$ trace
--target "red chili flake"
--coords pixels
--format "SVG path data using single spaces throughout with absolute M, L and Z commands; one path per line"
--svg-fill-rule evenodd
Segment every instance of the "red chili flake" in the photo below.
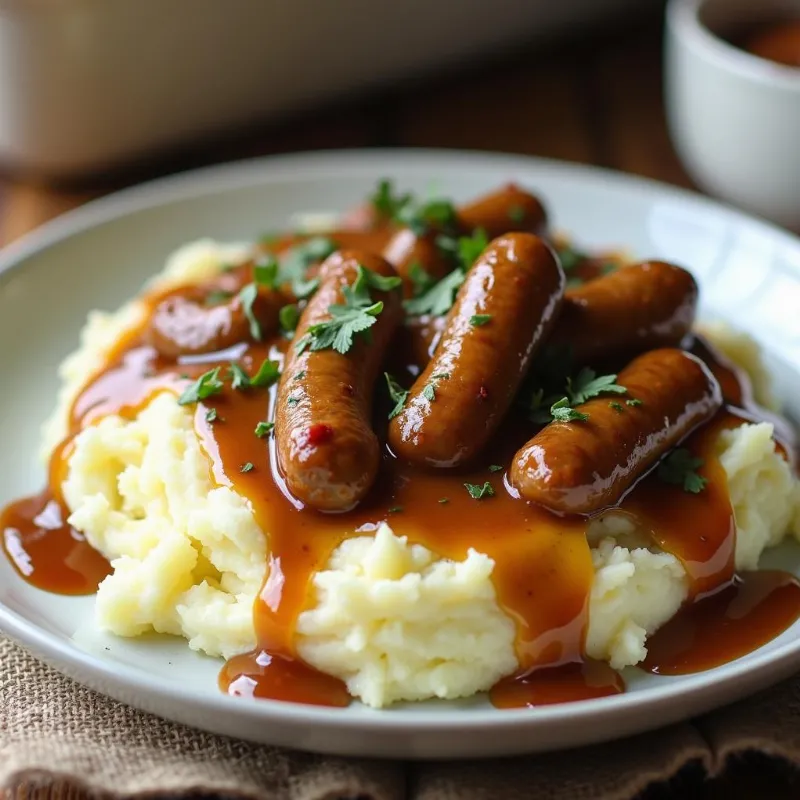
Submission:
M 478 397 L 482 400 L 487 400 L 489 396 L 489 393 L 485 386 L 481 385 L 478 391 Z
M 308 430 L 308 443 L 314 446 L 318 446 L 328 441 L 333 437 L 334 431 L 332 427 L 323 423 L 317 423 L 310 426 Z

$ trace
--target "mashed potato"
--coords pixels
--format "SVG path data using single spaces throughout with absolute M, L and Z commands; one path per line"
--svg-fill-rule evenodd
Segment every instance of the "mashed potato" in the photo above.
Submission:
M 133 421 L 110 415 L 77 435 L 63 489 L 72 524 L 112 561 L 114 572 L 101 583 L 96 602 L 97 623 L 120 636 L 136 636 L 150 629 L 185 637 L 193 649 L 215 656 L 231 656 L 254 646 L 252 606 L 264 576 L 268 541 L 256 523 L 247 499 L 213 483 L 207 458 L 194 431 L 192 410 L 179 406 L 173 393 L 157 394 Z M 398 536 L 386 524 L 374 535 L 345 540 L 313 578 L 309 606 L 298 618 L 297 649 L 309 664 L 345 680 L 351 694 L 375 708 L 401 700 L 465 697 L 484 690 L 517 668 L 514 646 L 515 624 L 499 609 L 492 581 L 493 560 L 472 549 L 463 561 L 452 561 Z M 646 656 L 646 638 L 675 613 L 688 594 L 688 578 L 678 559 L 660 551 L 626 517 L 612 513 L 591 524 L 588 534 L 595 574 L 590 596 L 590 621 L 586 644 L 587 654 L 619 668 L 638 663 Z M 798 487 L 790 469 L 773 447 L 771 424 L 746 425 L 721 435 L 718 446 L 739 528 L 735 562 L 741 568 L 755 568 L 763 549 L 798 531 Z M 141 318 L 141 305 L 134 301 L 113 315 L 93 313 L 84 332 L 81 347 L 62 367 L 63 388 L 58 407 L 44 434 L 47 452 L 65 432 L 66 409 L 83 382 L 96 370 L 115 341 Z M 181 249 L 153 285 L 161 287 L 205 280 L 224 264 L 246 256 L 246 247 L 203 241 Z M 757 375 L 758 353 L 743 345 L 727 354 L 748 353 L 742 366 Z

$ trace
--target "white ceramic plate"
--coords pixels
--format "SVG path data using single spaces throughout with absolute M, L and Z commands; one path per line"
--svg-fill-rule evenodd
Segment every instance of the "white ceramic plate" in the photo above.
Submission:
M 753 332 L 766 345 L 783 394 L 792 410 L 800 415 L 800 240 L 708 200 L 675 189 L 601 171 L 519 157 L 443 152 L 374 151 L 304 154 L 213 168 L 149 184 L 85 206 L 50 224 L 0 254 L 0 373 L 3 377 L 3 412 L 0 416 L 0 502 L 40 489 L 45 475 L 36 458 L 40 424 L 55 402 L 57 364 L 77 343 L 77 335 L 89 308 L 114 308 L 137 291 L 175 246 L 203 235 L 236 240 L 286 226 L 291 213 L 304 210 L 345 209 L 362 199 L 382 176 L 392 176 L 403 189 L 440 191 L 462 200 L 512 178 L 542 193 L 557 228 L 572 231 L 581 246 L 627 248 L 636 256 L 665 258 L 691 267 L 701 283 L 706 310 Z M 0 628 L 66 674 L 110 696 L 159 715 L 216 732 L 273 744 L 349 755 L 430 758 L 496 756 L 581 745 L 671 723 L 741 697 L 800 669 L 800 622 L 759 651 L 723 667 L 693 676 L 666 678 L 626 670 L 628 692 L 622 696 L 530 710 L 498 711 L 481 698 L 456 703 L 434 702 L 373 711 L 356 704 L 346 709 L 326 709 L 275 702 L 235 699 L 222 695 L 215 685 L 220 662 L 190 652 L 184 641 L 161 636 L 127 641 L 98 633 L 92 626 L 93 598 L 60 598 L 29 586 L 0 558 Z M 788 545 L 770 554 L 766 562 L 800 573 L 800 548 Z

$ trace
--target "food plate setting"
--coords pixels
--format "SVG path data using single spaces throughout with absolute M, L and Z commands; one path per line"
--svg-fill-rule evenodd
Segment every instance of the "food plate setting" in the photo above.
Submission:
M 66 215 L 5 251 L 1 259 L 0 330 L 8 392 L 2 421 L 3 546 L 0 568 L 0 629 L 74 679 L 136 707 L 204 729 L 261 742 L 349 755 L 431 758 L 507 755 L 581 745 L 664 725 L 744 696 L 800 669 L 800 500 L 794 423 L 800 361 L 800 242 L 777 229 L 689 193 L 613 173 L 519 157 L 430 151 L 351 152 L 294 155 L 207 169 L 129 190 Z

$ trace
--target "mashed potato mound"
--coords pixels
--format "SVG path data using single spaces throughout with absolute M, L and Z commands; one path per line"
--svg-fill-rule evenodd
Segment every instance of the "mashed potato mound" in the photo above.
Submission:
M 185 636 L 191 648 L 226 657 L 253 647 L 255 639 L 252 617 L 253 602 L 265 576 L 266 544 L 247 501 L 228 487 L 215 487 L 211 479 L 208 460 L 193 429 L 193 413 L 178 405 L 174 395 L 166 392 L 156 396 L 132 422 L 113 415 L 82 431 L 76 438 L 63 491 L 71 513 L 69 523 L 85 533 L 90 544 L 109 558 L 115 571 L 100 584 L 96 604 L 98 624 L 121 636 L 135 636 L 149 630 Z
M 268 538 L 257 526 L 249 502 L 228 487 L 216 485 L 194 429 L 192 410 L 179 406 L 173 393 L 155 395 L 133 421 L 110 415 L 76 436 L 63 489 L 72 524 L 111 560 L 114 571 L 100 586 L 96 604 L 98 624 L 121 636 L 135 636 L 149 630 L 184 636 L 193 649 L 224 658 L 254 647 L 252 606 L 265 574 Z M 308 609 L 298 617 L 298 652 L 311 664 L 346 681 L 349 691 L 368 705 L 379 707 L 396 701 L 464 697 L 486 689 L 517 668 L 513 622 L 499 608 L 491 578 L 494 562 L 473 549 L 463 561 L 451 561 L 395 535 L 385 524 L 373 535 L 347 539 L 334 550 L 326 566 L 313 577 Z M 590 621 L 586 642 L 587 654 L 619 668 L 638 663 L 646 656 L 646 639 L 675 613 L 688 594 L 688 577 L 676 557 L 659 551 L 623 514 L 611 513 L 591 524 L 588 534 L 595 574 L 589 600 Z M 737 567 L 754 569 L 763 550 L 791 533 L 800 538 L 799 484 L 773 444 L 771 424 L 749 424 L 721 434 L 718 445 L 738 525 Z M 47 455 L 65 433 L 69 404 L 120 337 L 140 321 L 144 305 L 134 300 L 115 314 L 93 313 L 82 335 L 81 348 L 62 364 L 59 406 L 46 427 L 44 449 Z M 203 240 L 180 249 L 150 286 L 162 289 L 207 280 L 224 265 L 246 258 L 248 247 Z M 757 347 L 747 338 L 717 325 L 705 331 L 717 346 L 752 376 L 760 402 L 773 405 Z

